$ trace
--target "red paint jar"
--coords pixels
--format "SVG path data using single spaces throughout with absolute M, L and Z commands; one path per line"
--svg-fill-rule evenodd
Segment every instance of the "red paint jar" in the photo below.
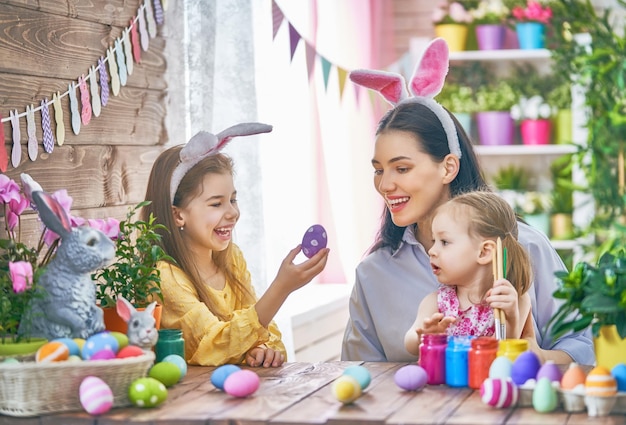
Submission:
M 419 364 L 427 373 L 427 383 L 430 385 L 436 385 L 445 384 L 446 380 L 446 365 L 445 361 L 446 357 L 447 339 L 447 334 L 423 334 L 420 346 L 420 351 Z
M 470 349 L 468 355 L 468 361 L 469 387 L 473 389 L 479 389 L 485 379 L 489 378 L 489 371 L 491 364 L 496 359 L 499 344 L 497 339 L 493 337 L 479 337 L 472 340 Z

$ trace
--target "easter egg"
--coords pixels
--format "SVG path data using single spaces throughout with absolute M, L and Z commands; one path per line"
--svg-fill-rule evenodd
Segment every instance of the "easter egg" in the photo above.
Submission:
M 224 390 L 229 395 L 236 397 L 246 397 L 254 393 L 259 388 L 260 382 L 259 376 L 254 371 L 246 369 L 241 369 L 243 370 L 236 371 L 228 375 L 223 384 Z
M 511 370 L 511 377 L 514 383 L 519 386 L 522 385 L 531 379 L 536 379 L 537 373 L 541 367 L 541 363 L 536 353 L 529 351 L 521 352 L 513 363 Z
M 13 358 L 9 357 L 9 358 L 4 359 L 2 363 L 7 364 L 18 364 L 19 362 L 20 361 L 15 358 Z
M 359 383 L 353 376 L 347 375 L 342 375 L 333 382 L 332 387 L 332 392 L 335 398 L 339 401 L 345 404 L 351 403 L 357 399 L 362 393 L 361 385 Z
M 89 359 L 90 360 L 108 360 L 116 358 L 116 353 L 112 350 L 108 348 L 105 348 L 93 354 Z
M 595 396 L 606 397 L 615 395 L 617 392 L 617 382 L 608 369 L 602 366 L 595 366 L 589 373 L 586 378 L 585 385 L 585 394 L 588 396 Z
M 427 374 L 424 368 L 418 365 L 407 365 L 400 368 L 394 375 L 394 381 L 399 388 L 408 391 L 417 391 L 422 389 L 427 384 Z
M 68 347 L 70 357 L 71 356 L 73 356 L 80 355 L 81 351 L 81 349 L 77 343 L 76 342 L 76 341 L 70 338 L 59 338 L 51 340 L 60 342 L 64 344 Z
M 170 354 L 166 356 L 165 356 L 162 361 L 172 363 L 176 365 L 179 369 L 181 373 L 181 378 L 185 376 L 187 372 L 187 364 L 185 360 L 182 356 L 175 354 Z
M 219 367 L 214 370 L 210 378 L 211 383 L 217 388 L 224 391 L 224 382 L 229 375 L 242 369 L 238 366 L 230 364 L 226 364 Z
M 569 391 L 577 389 L 582 389 L 584 394 L 584 387 L 586 378 L 586 374 L 582 367 L 578 363 L 572 362 L 564 373 L 561 379 L 561 389 Z
M 510 378 L 513 362 L 509 357 L 505 356 L 498 356 L 492 361 L 489 371 L 489 378 Z
M 316 224 L 307 229 L 302 239 L 301 248 L 304 255 L 309 258 L 313 257 L 316 253 L 327 246 L 327 236 L 326 231 L 322 225 Z
M 96 353 L 107 348 L 117 354 L 119 347 L 117 340 L 108 332 L 100 332 L 89 337 L 86 341 L 82 349 L 82 358 L 85 360 L 89 360 Z
M 143 355 L 144 353 L 143 349 L 137 346 L 131 345 L 126 346 L 121 349 L 120 349 L 116 356 L 118 358 L 124 358 L 135 357 Z
M 510 378 L 493 378 L 491 377 L 484 380 L 480 387 L 480 392 L 481 400 L 487 405 L 498 408 L 506 408 L 516 404 L 519 396 L 519 391 L 517 387 Z
M 157 406 L 166 400 L 167 396 L 167 388 L 159 381 L 150 377 L 143 377 L 145 378 L 140 378 L 132 382 L 129 387 L 128 394 L 129 400 L 136 406 L 146 408 Z
M 162 383 L 167 387 L 169 387 L 175 384 L 180 380 L 181 376 L 181 372 L 177 365 L 173 363 L 165 362 L 159 362 L 150 368 L 149 372 L 149 376 L 156 379 Z
M 611 373 L 615 379 L 617 383 L 617 388 L 619 392 L 626 392 L 626 364 L 621 363 L 616 365 L 611 369 Z
M 540 367 L 537 373 L 536 379 L 538 380 L 543 377 L 547 377 L 552 383 L 557 383 L 560 387 L 560 382 L 562 378 L 562 373 L 559 367 L 552 361 L 548 360 Z
M 69 355 L 69 349 L 66 345 L 61 342 L 57 341 L 51 341 L 46 343 L 39 348 L 36 353 L 36 363 L 46 363 L 64 361 L 68 359 Z
M 79 338 L 75 338 L 71 339 L 78 345 L 80 351 L 82 352 L 82 350 L 86 341 L 85 339 Z
M 93 376 L 87 376 L 82 381 L 79 387 L 79 399 L 82 406 L 86 412 L 92 415 L 99 415 L 107 412 L 113 407 L 114 397 L 111 388 L 100 378 Z
M 127 346 L 129 343 L 127 335 L 121 332 L 116 331 L 112 331 L 111 330 L 110 335 L 116 339 L 118 343 L 118 349 L 121 349 Z
M 558 405 L 558 396 L 556 388 L 553 385 L 550 379 L 546 377 L 538 379 L 532 394 L 532 406 L 537 412 L 546 413 L 554 411 Z
M 363 390 L 367 388 L 371 381 L 371 375 L 368 369 L 363 366 L 359 365 L 354 365 L 346 368 L 342 374 L 347 375 L 354 377 L 359 383 L 359 384 Z
M 69 362 L 81 362 L 84 360 L 78 355 L 70 355 L 67 360 Z

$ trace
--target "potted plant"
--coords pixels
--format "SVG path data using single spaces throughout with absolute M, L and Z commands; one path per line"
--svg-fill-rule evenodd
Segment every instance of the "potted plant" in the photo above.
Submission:
M 510 81 L 506 79 L 501 79 L 494 83 L 481 86 L 476 90 L 475 95 L 477 112 L 476 119 L 480 144 L 487 145 L 508 145 L 513 144 L 514 128 L 514 124 L 510 112 L 511 107 L 517 102 L 519 97 Z
M 552 10 L 550 6 L 544 5 L 539 1 L 533 0 L 529 0 L 524 4 L 514 6 L 511 10 L 511 17 L 514 23 L 520 49 L 537 49 L 545 47 L 546 31 L 546 26 L 550 21 L 552 17 Z
M 476 107 L 472 87 L 457 83 L 451 82 L 453 83 L 446 84 L 436 98 L 439 103 L 454 114 L 465 130 L 467 134 L 471 134 L 471 122 L 472 114 L 476 111 Z
M 551 196 L 551 208 L 550 212 L 551 238 L 557 240 L 570 239 L 574 236 L 573 219 L 573 194 L 575 189 L 575 185 L 572 181 L 572 155 L 564 155 L 551 163 L 550 169 L 552 177 L 553 185 Z
M 547 94 L 546 99 L 547 103 L 551 105 L 556 112 L 554 119 L 554 140 L 556 144 L 562 144 L 573 143 L 572 130 L 572 111 L 571 107 L 572 103 L 571 87 L 571 83 L 568 78 L 560 74 L 555 73 L 554 84 Z
M 511 116 L 515 121 L 520 122 L 520 131 L 523 144 L 528 145 L 542 145 L 549 144 L 551 140 L 551 132 L 553 109 L 541 95 L 535 95 L 529 98 L 525 97 L 521 97 L 517 103 L 511 107 Z
M 133 220 L 139 209 L 150 202 L 144 201 L 129 209 L 125 219 L 119 223 L 119 233 L 116 240 L 116 260 L 113 264 L 94 273 L 93 277 L 96 282 L 97 288 L 96 296 L 105 314 L 105 325 L 108 329 L 126 333 L 126 323 L 117 314 L 115 306 L 118 297 L 122 296 L 138 309 L 144 309 L 153 301 L 162 301 L 162 296 L 160 288 L 160 274 L 156 266 L 160 260 L 174 261 L 163 250 L 158 243 L 161 237 L 156 230 L 165 230 L 164 226 L 155 223 L 155 218 L 151 215 L 148 221 Z M 158 304 L 153 312 L 158 325 L 160 325 L 161 304 Z
M 472 18 L 462 2 L 458 1 L 450 1 L 444 0 L 439 3 L 437 7 L 433 10 L 432 19 L 435 29 L 435 35 L 442 38 L 446 41 L 451 52 L 461 51 L 465 50 L 468 32 L 468 25 L 472 22 Z
M 506 33 L 506 27 L 505 23 L 509 13 L 509 9 L 505 5 L 502 0 L 480 0 L 475 8 L 468 9 L 472 17 L 475 28 L 477 43 L 480 50 L 493 50 L 502 49 L 504 45 Z
M 562 271 L 554 273 L 560 285 L 553 294 L 554 298 L 562 301 L 560 308 L 547 325 L 555 339 L 571 331 L 578 332 L 590 326 L 594 337 L 594 347 L 596 354 L 596 364 L 610 369 L 623 360 L 623 354 L 626 350 L 626 249 L 621 245 L 613 249 L 605 251 L 596 263 L 578 262 L 571 272 Z

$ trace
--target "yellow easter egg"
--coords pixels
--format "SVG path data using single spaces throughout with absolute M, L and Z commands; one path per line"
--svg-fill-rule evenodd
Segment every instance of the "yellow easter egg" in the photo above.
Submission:
M 598 396 L 602 397 L 615 395 L 617 392 L 617 383 L 615 379 L 608 369 L 602 366 L 597 366 L 591 370 L 587 376 L 585 383 L 585 394 L 591 396 Z
M 85 344 L 86 340 L 81 338 L 73 338 L 74 341 L 78 346 L 82 353 L 82 350 Z
M 361 395 L 362 391 L 361 386 L 357 380 L 357 379 L 352 376 L 348 375 L 342 375 L 333 382 L 332 386 L 332 390 L 333 394 L 337 400 L 345 404 L 351 403 L 355 400 Z

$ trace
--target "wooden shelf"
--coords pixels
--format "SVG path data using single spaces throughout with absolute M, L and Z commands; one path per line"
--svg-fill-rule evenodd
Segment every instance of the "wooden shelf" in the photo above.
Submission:
M 449 61 L 490 61 L 513 60 L 548 59 L 551 55 L 550 50 L 546 49 L 503 49 L 499 50 L 476 50 L 470 51 L 450 52 L 449 57 Z
M 497 155 L 560 155 L 577 152 L 578 146 L 571 144 L 550 144 L 548 145 L 507 145 L 497 146 L 475 145 L 474 150 L 477 154 L 482 156 Z

